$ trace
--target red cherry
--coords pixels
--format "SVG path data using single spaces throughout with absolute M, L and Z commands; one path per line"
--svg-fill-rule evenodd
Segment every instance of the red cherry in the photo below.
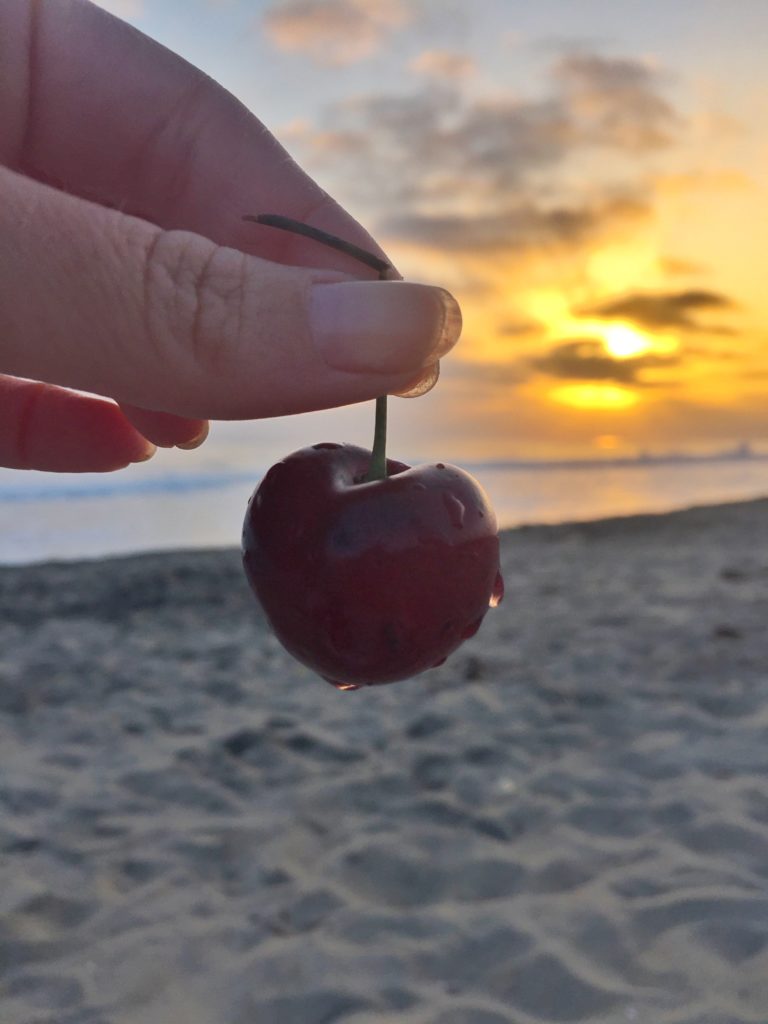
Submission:
M 488 608 L 499 603 L 503 590 L 499 568 L 499 547 L 495 514 L 481 486 L 463 469 L 441 464 L 412 467 L 387 459 L 387 478 L 366 482 L 372 452 L 351 445 L 319 444 L 293 453 L 271 468 L 249 502 L 242 535 L 245 572 L 277 637 L 292 655 L 341 689 L 399 681 L 437 665 L 477 631 Z

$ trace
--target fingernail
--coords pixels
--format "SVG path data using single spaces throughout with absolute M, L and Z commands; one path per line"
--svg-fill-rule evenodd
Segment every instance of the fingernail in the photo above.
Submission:
M 183 443 L 178 443 L 175 447 L 181 450 L 193 450 L 199 448 L 207 438 L 209 434 L 209 424 L 206 423 L 202 430 L 190 440 Z
M 403 391 L 394 392 L 395 397 L 408 398 L 413 398 L 420 397 L 432 390 L 438 381 L 440 373 L 440 365 L 439 362 L 428 367 L 426 371 Z
M 460 335 L 462 322 L 460 308 L 451 294 L 440 288 L 403 281 L 359 282 L 355 281 L 313 285 L 310 305 L 310 314 L 315 343 L 325 362 L 332 368 L 350 372 L 371 373 L 405 373 L 430 367 L 454 346 Z

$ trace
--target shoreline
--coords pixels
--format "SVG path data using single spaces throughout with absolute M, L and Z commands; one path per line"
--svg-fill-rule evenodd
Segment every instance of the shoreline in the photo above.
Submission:
M 568 518 L 558 522 L 522 521 L 514 525 L 499 528 L 499 536 L 501 541 L 520 532 L 553 531 L 586 529 L 599 532 L 602 528 L 609 529 L 638 526 L 680 517 L 704 518 L 721 513 L 728 514 L 729 509 L 742 508 L 763 511 L 768 517 L 768 495 L 740 500 L 690 505 L 668 510 L 639 512 L 611 515 L 595 518 Z M 194 557 L 199 556 L 208 557 L 240 551 L 236 543 L 217 546 L 188 546 L 176 548 L 151 548 L 128 552 L 118 552 L 71 558 L 52 558 L 20 563 L 15 562 L 9 563 L 0 561 L 0 572 L 33 570 L 47 566 L 66 565 L 86 565 L 102 562 L 126 562 L 135 559 L 177 558 L 187 556 Z
M 147 481 L 139 479 L 130 493 L 110 493 L 111 480 L 95 480 L 91 485 L 108 489 L 100 496 L 35 501 L 26 503 L 0 500 L 0 565 L 36 564 L 52 559 L 68 561 L 153 550 L 206 549 L 232 546 L 238 544 L 245 509 L 254 487 L 254 480 L 191 492 L 182 488 L 141 492 Z M 750 460 L 744 463 L 734 460 L 718 463 L 623 467 L 518 470 L 478 469 L 475 475 L 491 500 L 502 528 L 513 528 L 524 523 L 555 524 L 637 514 L 665 514 L 693 506 L 734 503 L 768 496 L 768 461 Z M 56 481 L 57 486 L 81 486 L 89 481 Z

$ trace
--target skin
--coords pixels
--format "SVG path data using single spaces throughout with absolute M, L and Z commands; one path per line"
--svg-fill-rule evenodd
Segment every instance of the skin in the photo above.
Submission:
M 205 440 L 208 419 L 259 418 L 348 404 L 406 390 L 433 376 L 437 359 L 415 341 L 380 366 L 339 368 L 317 354 L 309 325 L 309 296 L 313 285 L 373 277 L 348 257 L 307 240 L 242 220 L 245 213 L 278 212 L 328 230 L 373 252 L 384 255 L 365 230 L 292 161 L 263 125 L 229 94 L 177 56 L 85 0 L 2 0 L 0 7 L 0 367 L 0 466 L 64 471 L 113 470 L 150 457 L 155 445 L 193 447 Z M 422 288 L 393 280 L 386 288 Z

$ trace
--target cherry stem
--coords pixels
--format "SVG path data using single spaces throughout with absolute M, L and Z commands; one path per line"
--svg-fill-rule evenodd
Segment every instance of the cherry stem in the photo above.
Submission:
M 302 235 L 346 254 L 377 271 L 383 279 L 387 272 L 391 270 L 391 265 L 382 258 L 330 233 L 300 221 L 279 214 L 261 214 L 259 215 L 244 215 L 243 219 L 249 221 L 287 231 L 296 234 Z
M 364 482 L 371 482 L 386 479 L 387 475 L 386 443 L 387 429 L 387 395 L 377 398 L 376 403 L 374 438 L 371 461 Z
M 380 280 L 385 280 L 391 268 L 390 264 L 382 258 L 330 233 L 297 220 L 278 214 L 261 214 L 257 215 L 244 215 L 243 219 L 262 225 L 276 228 L 307 237 L 343 253 L 378 271 Z M 387 475 L 386 442 L 387 430 L 387 396 L 383 395 L 376 399 L 374 438 L 371 462 L 364 482 L 369 482 L 385 479 Z

